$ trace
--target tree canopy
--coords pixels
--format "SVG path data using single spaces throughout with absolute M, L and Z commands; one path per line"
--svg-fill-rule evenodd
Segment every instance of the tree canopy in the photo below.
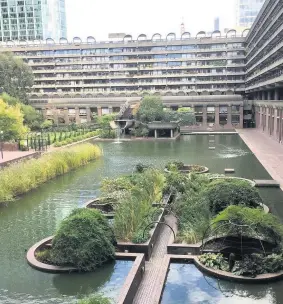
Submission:
M 0 53 L 0 87 L 4 93 L 5 92 L 11 96 L 20 99 L 23 103 L 28 104 L 28 96 L 27 94 L 30 90 L 33 85 L 34 81 L 34 77 L 31 68 L 20 58 L 14 56 L 11 52 Z
M 0 97 L 4 102 L 11 106 L 14 106 L 18 104 L 20 107 L 20 109 L 24 116 L 24 124 L 30 128 L 32 130 L 37 130 L 44 127 L 43 122 L 44 124 L 44 118 L 42 114 L 38 112 L 37 112 L 35 108 L 29 105 L 24 104 L 17 98 L 11 96 L 6 93 L 3 93 Z
M 16 139 L 22 136 L 27 132 L 28 132 L 28 128 L 23 124 L 24 120 L 23 114 L 21 111 L 20 105 L 18 104 L 11 106 L 7 104 L 1 99 L 0 100 L 0 131 L 3 131 L 3 139 L 8 141 L 9 140 Z
M 163 109 L 163 105 L 160 97 L 156 96 L 145 96 L 142 101 L 136 115 L 137 119 L 143 122 L 161 121 L 163 119 L 164 115 Z

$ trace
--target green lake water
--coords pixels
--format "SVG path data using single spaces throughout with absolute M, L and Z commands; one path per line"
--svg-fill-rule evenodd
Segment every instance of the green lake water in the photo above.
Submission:
M 53 234 L 61 220 L 68 215 L 73 208 L 80 207 L 88 200 L 99 195 L 99 187 L 101 180 L 105 177 L 113 177 L 123 174 L 131 173 L 135 164 L 140 162 L 157 166 L 163 166 L 170 160 L 180 160 L 188 164 L 198 164 L 207 166 L 213 173 L 223 173 L 225 168 L 232 168 L 236 171 L 234 175 L 247 178 L 268 179 L 270 176 L 240 138 L 236 135 L 216 135 L 214 144 L 208 142 L 214 138 L 207 135 L 192 135 L 183 137 L 175 142 L 124 142 L 120 144 L 109 142 L 98 143 L 103 150 L 103 157 L 99 160 L 77 170 L 55 179 L 45 184 L 5 207 L 0 207 L 0 303 L 53 303 L 72 303 L 77 296 L 85 295 L 94 291 L 102 290 L 112 297 L 116 298 L 133 262 L 120 261 L 106 266 L 97 272 L 89 274 L 56 275 L 39 272 L 28 266 L 25 260 L 26 250 L 37 241 Z M 271 207 L 272 212 L 283 219 L 283 193 L 278 189 L 265 189 L 261 194 L 267 205 Z M 283 303 L 283 281 L 260 287 L 263 295 L 275 286 L 280 286 L 271 294 L 275 302 L 264 299 L 262 303 Z M 214 145 L 216 149 L 209 151 L 208 147 Z M 249 291 L 249 285 L 245 286 Z

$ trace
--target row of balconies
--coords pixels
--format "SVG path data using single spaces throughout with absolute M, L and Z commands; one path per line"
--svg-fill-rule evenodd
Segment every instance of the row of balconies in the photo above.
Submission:
M 256 89 L 267 86 L 270 86 L 281 83 L 283 82 L 283 70 L 281 70 L 267 77 L 265 77 L 257 81 L 255 81 L 246 84 L 246 91 L 254 89 Z
M 245 50 L 245 47 L 226 47 L 222 48 L 216 48 L 208 49 L 204 48 L 196 49 L 191 49 L 185 50 L 187 49 L 177 50 L 161 50 L 163 51 L 157 50 L 146 51 L 126 52 L 109 53 L 105 53 L 83 54 L 85 53 L 77 54 L 39 54 L 35 53 L 34 55 L 26 54 L 27 53 L 19 54 L 15 54 L 18 56 L 29 59 L 34 58 L 42 57 L 43 58 L 58 58 L 63 57 L 61 58 L 76 57 L 87 57 L 91 56 L 95 57 L 114 56 L 120 56 L 133 55 L 133 53 L 138 55 L 155 54 L 165 54 L 180 53 L 184 54 L 188 53 L 211 52 L 220 52 L 227 51 L 225 52 L 234 51 L 240 51 Z
M 254 47 L 253 50 L 253 55 L 248 59 L 247 57 L 247 67 L 258 59 L 264 55 L 268 54 L 274 47 L 275 44 L 278 43 L 277 44 L 282 41 L 283 31 L 283 25 L 281 20 L 281 25 L 276 31 L 271 33 L 267 40 L 261 40 L 265 43 L 259 48 Z
M 123 86 L 128 87 L 137 86 L 158 85 L 164 86 L 165 85 L 188 85 L 209 84 L 240 84 L 244 84 L 244 80 L 226 80 L 222 81 L 208 81 L 188 82 L 189 81 L 183 82 L 182 81 L 176 82 L 167 81 L 165 82 L 146 82 L 128 83 L 122 82 L 124 83 L 111 83 L 99 84 L 101 83 L 93 84 L 70 84 L 66 85 L 54 84 L 47 84 L 35 85 L 34 84 L 33 89 L 42 88 L 53 88 L 58 89 L 56 88 L 83 87 L 108 87 Z
M 85 76 L 83 75 L 79 76 L 49 77 L 39 77 L 34 80 L 36 81 L 56 81 L 73 80 L 80 79 L 78 80 L 87 79 L 105 79 L 109 80 L 114 79 L 127 79 L 154 78 L 164 78 L 185 77 L 202 77 L 227 75 L 232 76 L 241 76 L 245 75 L 245 72 L 241 71 L 237 72 L 233 72 L 211 73 L 183 73 L 178 74 L 176 73 L 172 74 L 166 73 L 168 74 L 162 74 L 140 75 L 118 75 L 96 76 Z
M 60 73 L 78 73 L 97 72 L 101 71 L 103 72 L 108 71 L 106 72 L 128 71 L 133 71 L 154 70 L 166 70 L 195 69 L 222 68 L 235 68 L 239 67 L 243 68 L 245 67 L 244 63 L 240 63 L 238 64 L 234 64 L 212 65 L 195 65 L 187 66 L 189 65 L 183 66 L 166 66 L 160 67 L 162 66 L 154 67 L 153 66 L 147 67 L 138 67 L 116 68 L 111 68 L 107 67 L 103 68 L 81 69 L 51 69 L 33 70 L 33 74 L 51 73 L 55 74 Z
M 270 59 L 270 57 L 276 55 L 276 54 L 278 51 L 280 55 L 283 48 L 283 42 L 282 42 L 277 45 L 278 46 L 273 47 L 273 48 L 270 52 L 266 54 L 260 59 L 252 66 L 249 68 L 247 68 L 247 71 L 248 73 L 255 69 L 257 66 Z
M 265 11 L 268 16 L 265 17 L 264 25 L 258 28 L 258 32 L 255 38 L 257 38 L 257 39 L 253 45 L 252 43 L 252 48 L 247 49 L 247 57 L 251 54 L 253 50 L 256 46 L 260 47 L 264 43 L 265 37 L 268 33 L 272 32 L 272 33 L 281 25 L 282 21 L 280 21 L 280 19 L 283 13 L 282 4 L 281 6 L 277 6 L 277 8 L 275 12 L 271 11 L 269 5 L 269 10 L 265 10 Z M 248 44 L 249 46 L 249 41 Z
M 92 64 L 96 63 L 97 64 L 111 64 L 130 63 L 151 62 L 164 62 L 187 61 L 218 60 L 240 59 L 245 59 L 245 55 L 236 55 L 232 57 L 226 56 L 201 57 L 179 58 L 164 58 L 158 59 L 160 58 L 148 59 L 138 59 L 140 58 L 132 59 L 120 60 L 98 61 L 95 62 L 91 61 L 77 61 L 69 62 L 69 65 L 81 65 Z M 64 62 L 52 62 L 50 63 L 29 63 L 30 66 L 51 66 L 68 65 L 68 63 Z
M 260 76 L 272 70 L 273 69 L 277 68 L 282 65 L 283 65 L 283 55 L 281 55 L 281 58 L 277 60 L 274 61 L 265 67 L 266 68 L 258 69 L 260 70 L 256 73 L 255 73 L 249 77 L 246 78 L 246 81 L 251 81 L 251 80 Z
M 256 39 L 258 40 L 262 34 L 266 29 L 266 25 L 267 27 L 269 23 L 270 25 L 270 14 L 272 14 L 277 11 L 278 11 L 278 3 L 282 0 L 271 0 L 265 3 L 267 4 L 267 5 L 263 12 L 258 16 L 258 19 L 251 29 L 248 34 L 247 45 L 248 46 Z

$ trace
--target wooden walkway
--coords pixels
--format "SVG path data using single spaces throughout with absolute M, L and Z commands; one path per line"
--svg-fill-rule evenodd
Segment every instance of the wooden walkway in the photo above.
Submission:
M 153 252 L 150 260 L 146 263 L 145 268 L 145 272 L 141 283 L 134 299 L 133 304 L 158 304 L 155 299 L 156 298 L 155 294 L 156 290 L 155 286 L 163 276 L 164 269 L 163 264 L 164 257 L 167 252 L 167 245 L 169 241 L 173 240 L 173 234 L 170 228 L 165 225 L 164 224 L 157 241 L 154 246 Z M 173 215 L 169 215 L 165 217 L 165 221 L 176 231 L 176 219 Z

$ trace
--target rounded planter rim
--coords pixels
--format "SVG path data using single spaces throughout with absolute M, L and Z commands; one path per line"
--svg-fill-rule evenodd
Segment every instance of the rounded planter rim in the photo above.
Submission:
M 200 174 L 207 173 L 209 170 L 209 168 L 205 166 L 193 164 L 183 164 L 185 165 L 181 168 L 183 169 L 178 169 L 179 172 L 184 173 L 191 173 Z M 195 171 L 191 171 L 190 169 L 185 169 L 193 166 L 198 166 L 203 168 L 203 170 L 199 172 Z M 171 171 L 166 168 L 163 170 L 167 173 L 171 173 L 173 171 Z
M 50 242 L 53 238 L 53 236 L 51 236 L 44 239 L 43 239 L 32 246 L 28 251 L 26 256 L 28 264 L 32 267 L 40 271 L 52 273 L 65 273 L 76 272 L 80 271 L 77 268 L 65 266 L 59 266 L 43 263 L 37 260 L 35 255 L 36 251 L 40 249 L 42 247 Z
M 252 180 L 245 178 L 240 177 L 228 176 L 230 177 L 225 176 L 221 177 L 220 176 L 218 177 L 213 177 L 209 178 L 212 180 L 217 179 L 235 179 L 245 181 L 249 183 L 251 183 L 249 184 L 253 187 L 255 187 L 256 183 Z
M 283 271 L 282 271 L 275 273 L 269 273 L 257 275 L 255 278 L 235 275 L 233 273 L 221 270 L 217 270 L 210 268 L 209 268 L 204 265 L 199 261 L 198 257 L 195 257 L 194 260 L 196 267 L 200 269 L 199 270 L 217 278 L 219 278 L 225 280 L 238 282 L 245 283 L 259 283 L 271 281 L 279 280 L 283 278 Z

